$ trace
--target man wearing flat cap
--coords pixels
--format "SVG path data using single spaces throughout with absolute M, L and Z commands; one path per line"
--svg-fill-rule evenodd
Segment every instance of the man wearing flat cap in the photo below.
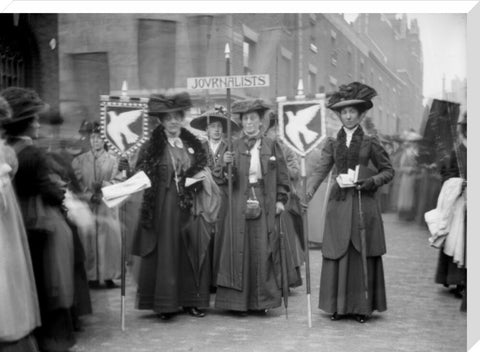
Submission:
M 216 286 L 215 278 L 218 271 L 220 248 L 223 236 L 223 229 L 226 212 L 225 207 L 227 203 L 228 195 L 228 182 L 223 169 L 223 154 L 227 151 L 228 145 L 224 138 L 224 133 L 227 129 L 227 125 L 229 117 L 226 109 L 222 106 L 218 106 L 204 113 L 190 122 L 191 127 L 206 131 L 207 135 L 207 140 L 202 144 L 207 153 L 208 161 L 208 166 L 216 183 L 220 187 L 222 196 L 221 203 L 222 205 L 219 214 L 211 244 L 212 252 L 212 286 Z M 232 131 L 237 131 L 241 128 L 231 119 L 231 127 Z

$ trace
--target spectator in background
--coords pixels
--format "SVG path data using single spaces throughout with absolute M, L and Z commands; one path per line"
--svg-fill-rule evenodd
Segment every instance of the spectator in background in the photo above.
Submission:
M 113 182 L 119 172 L 117 159 L 105 150 L 99 123 L 95 121 L 90 136 L 90 144 L 91 150 L 75 158 L 72 163 L 73 168 L 82 192 L 81 198 L 89 203 L 96 220 L 94 233 L 82 238 L 87 258 L 86 267 L 90 288 L 99 288 L 103 281 L 108 289 L 118 287 L 113 280 L 118 279 L 120 275 L 121 255 L 121 231 L 117 208 L 109 209 L 102 201 L 102 195 L 101 188 Z
M 417 142 L 423 137 L 413 131 L 404 132 L 403 138 L 404 142 L 403 150 L 399 162 L 399 174 L 398 176 L 400 180 L 397 204 L 397 210 L 399 218 L 403 220 L 410 221 L 415 220 L 417 206 L 416 201 L 417 199 L 416 194 L 419 168 L 417 158 L 419 154 L 418 146 Z
M 439 250 L 439 256 L 435 280 L 436 283 L 442 284 L 446 287 L 456 285 L 450 292 L 456 297 L 462 299 L 461 311 L 466 311 L 467 275 L 467 271 L 466 266 L 459 266 L 454 262 L 453 257 L 444 253 L 444 246 Z M 466 198 L 467 186 L 467 113 L 465 112 L 459 121 L 457 126 L 458 138 L 458 151 L 453 150 L 451 154 L 449 164 L 441 169 L 441 175 L 444 182 L 450 178 L 455 177 L 460 177 L 464 178 L 464 185 L 463 192 Z M 464 256 L 466 256 L 466 219 L 467 215 L 465 211 L 465 218 L 464 225 L 465 233 L 463 234 L 465 243 Z

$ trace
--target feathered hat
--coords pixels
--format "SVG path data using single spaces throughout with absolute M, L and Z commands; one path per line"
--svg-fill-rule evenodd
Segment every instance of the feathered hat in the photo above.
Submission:
M 359 82 L 353 82 L 347 85 L 342 85 L 339 87 L 339 91 L 333 93 L 330 98 L 328 102 L 327 108 L 339 112 L 343 108 L 349 106 L 355 106 L 364 111 L 368 110 L 373 107 L 373 103 L 370 100 L 378 94 L 374 89 L 369 86 Z
M 222 125 L 224 133 L 227 129 L 227 124 L 229 117 L 228 113 L 223 106 L 218 105 L 213 109 L 209 110 L 197 117 L 193 119 L 190 123 L 191 127 L 201 130 L 205 131 L 210 123 L 216 122 L 220 122 Z M 231 125 L 232 131 L 235 131 L 241 129 L 235 121 L 231 120 Z

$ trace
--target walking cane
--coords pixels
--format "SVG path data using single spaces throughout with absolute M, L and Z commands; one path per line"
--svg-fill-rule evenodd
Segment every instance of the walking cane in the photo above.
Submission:
M 368 300 L 368 276 L 367 267 L 366 244 L 366 233 L 364 217 L 362 206 L 361 197 L 361 192 L 362 191 L 358 190 L 359 210 L 359 220 L 360 236 L 361 256 L 363 272 L 363 279 L 364 283 L 365 295 L 366 300 Z
M 125 221 L 126 207 L 126 203 L 120 204 L 120 212 L 121 242 L 121 327 L 122 331 L 125 331 L 125 298 L 126 276 L 126 225 Z
M 308 216 L 306 211 L 303 211 L 302 214 L 304 235 L 305 251 L 306 286 L 307 302 L 307 309 L 308 325 L 310 329 L 312 327 L 311 306 L 311 292 L 310 271 L 309 248 L 308 222 Z M 301 172 L 303 187 L 304 203 L 307 204 L 306 200 L 307 198 L 306 166 L 305 157 L 306 156 L 302 156 L 301 161 Z
M 288 299 L 289 289 L 287 265 L 286 255 L 285 240 L 285 236 L 284 227 L 282 224 L 283 217 L 283 213 L 280 213 L 276 218 L 277 223 L 278 227 L 280 243 L 281 268 L 282 290 L 286 319 L 288 319 Z

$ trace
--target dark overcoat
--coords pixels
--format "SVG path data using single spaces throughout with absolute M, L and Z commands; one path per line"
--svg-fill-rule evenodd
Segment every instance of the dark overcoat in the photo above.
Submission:
M 169 154 L 164 152 L 167 141 L 163 126 L 159 125 L 154 131 L 150 140 L 141 149 L 137 163 L 136 169 L 144 171 L 151 181 L 151 188 L 145 190 L 140 217 L 140 222 L 132 243 L 132 254 L 143 257 L 150 253 L 156 247 L 158 235 L 154 227 L 156 217 L 160 216 L 164 213 L 163 204 L 161 200 L 165 199 L 165 195 L 171 184 L 171 181 L 174 176 L 174 171 L 172 165 L 167 158 Z M 180 138 L 190 153 L 191 167 L 185 173 L 185 177 L 192 177 L 207 165 L 207 158 L 206 153 L 198 139 L 186 129 L 182 128 Z
M 233 227 L 233 234 L 225 230 L 220 259 L 220 265 L 217 280 L 217 285 L 242 291 L 243 285 L 244 251 L 246 221 L 245 216 L 246 203 L 251 191 L 249 187 L 249 171 L 251 155 L 243 137 L 233 141 L 232 149 L 234 154 L 234 170 L 233 175 L 234 181 L 232 197 L 232 209 Z M 275 221 L 276 203 L 281 197 L 284 201 L 288 198 L 289 182 L 289 176 L 286 162 L 279 143 L 263 135 L 260 148 L 260 157 L 261 169 L 264 185 L 264 202 L 262 210 L 264 216 L 266 216 L 268 241 L 266 253 L 259 254 L 271 259 L 276 275 L 277 284 L 280 284 L 280 269 L 279 242 L 278 235 L 275 230 Z
M 330 259 L 338 259 L 345 254 L 351 241 L 356 250 L 360 252 L 359 208 L 358 199 L 358 192 L 355 188 L 341 189 L 337 182 L 333 182 L 327 207 L 324 236 L 322 248 L 323 257 Z M 386 248 L 383 224 L 380 208 L 375 198 L 375 192 L 362 192 L 362 208 L 364 215 L 366 230 L 366 256 L 380 256 L 386 253 Z M 363 135 L 359 153 L 359 164 L 375 169 L 377 173 L 373 177 L 376 186 L 379 187 L 391 181 L 394 176 L 394 171 L 387 153 L 377 138 L 372 136 Z M 338 139 L 330 138 L 326 142 L 319 163 L 308 178 L 307 189 L 307 194 L 313 194 L 329 173 L 336 163 Z M 345 199 L 339 199 L 338 194 L 341 190 L 345 192 Z M 339 172 L 334 170 L 334 180 Z

